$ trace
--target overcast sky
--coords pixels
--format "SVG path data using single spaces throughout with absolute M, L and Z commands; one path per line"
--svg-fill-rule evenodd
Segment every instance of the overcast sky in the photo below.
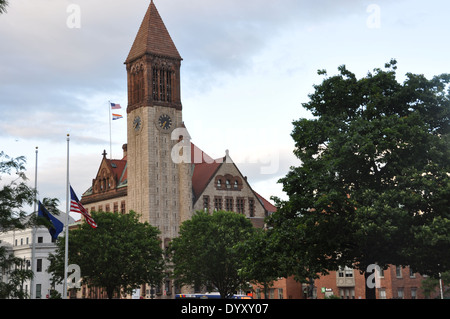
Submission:
M 450 2 L 443 0 L 416 1 L 297 0 L 155 0 L 156 5 L 183 59 L 181 71 L 183 118 L 194 143 L 214 158 L 223 156 L 228 148 L 231 157 L 256 191 L 268 199 L 273 195 L 284 197 L 278 179 L 286 175 L 291 165 L 300 165 L 292 153 L 294 144 L 290 136 L 293 120 L 310 116 L 302 107 L 315 85 L 322 81 L 316 70 L 325 68 L 329 75 L 336 74 L 338 65 L 344 64 L 360 78 L 375 68 L 381 68 L 392 58 L 397 59 L 399 82 L 407 72 L 423 74 L 428 77 L 450 72 L 450 18 Z M 61 201 L 61 209 L 65 211 L 66 135 L 70 133 L 70 181 L 79 197 L 91 184 L 96 175 L 104 149 L 109 153 L 109 101 L 121 104 L 123 119 L 112 122 L 113 158 L 122 158 L 122 144 L 126 143 L 126 115 L 127 97 L 125 61 L 150 0 L 11 0 L 6 13 L 0 16 L 0 150 L 11 156 L 26 156 L 30 184 L 34 185 L 35 146 L 39 146 L 38 169 L 38 189 L 41 197 L 58 197 Z

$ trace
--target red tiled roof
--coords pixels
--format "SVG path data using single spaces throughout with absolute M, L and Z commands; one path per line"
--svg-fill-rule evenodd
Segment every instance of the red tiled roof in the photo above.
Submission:
M 194 198 L 198 198 L 209 183 L 214 174 L 217 170 L 220 167 L 221 163 L 214 162 L 212 163 L 206 163 L 196 164 L 192 178 L 192 187 L 194 195 Z
M 113 173 L 117 178 L 118 184 L 120 184 L 126 180 L 127 178 L 127 161 L 125 156 L 124 159 L 120 160 L 112 159 L 105 159 L 110 163 L 108 164 L 112 167 Z
M 179 59 L 181 60 L 181 57 L 160 15 L 159 14 L 157 9 L 152 0 L 151 1 L 137 34 L 128 56 L 125 63 L 131 62 L 133 60 L 138 58 L 147 53 Z
M 272 204 L 264 198 L 261 195 L 254 191 L 254 192 L 261 201 L 262 202 L 264 207 L 267 212 L 272 213 L 277 211 L 277 208 Z

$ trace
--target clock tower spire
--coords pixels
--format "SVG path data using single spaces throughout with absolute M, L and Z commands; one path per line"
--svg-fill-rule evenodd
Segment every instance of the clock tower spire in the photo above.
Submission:
M 160 105 L 170 107 L 181 110 L 180 83 L 180 68 L 182 59 L 153 1 L 152 0 L 141 24 L 125 63 L 127 69 L 128 83 L 128 113 L 135 109 L 140 107 Z
M 192 184 L 188 164 L 176 164 L 171 157 L 172 149 L 178 141 L 179 134 L 172 134 L 174 129 L 183 127 L 180 87 L 180 68 L 182 59 L 153 1 L 152 0 L 143 19 L 125 63 L 127 72 L 128 94 L 127 121 L 128 208 L 141 215 L 141 220 L 159 228 L 161 232 L 161 239 L 164 244 L 177 236 L 181 219 L 186 214 L 181 212 L 185 210 L 190 212 L 192 208 Z M 189 201 L 181 200 L 189 197 Z M 191 195 L 185 193 L 189 191 Z

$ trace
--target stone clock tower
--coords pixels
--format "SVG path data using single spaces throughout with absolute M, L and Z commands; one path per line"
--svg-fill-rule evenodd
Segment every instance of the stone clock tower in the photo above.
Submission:
M 178 136 L 173 140 L 173 129 L 183 127 L 182 114 L 182 107 L 180 95 L 180 68 L 182 59 L 169 34 L 152 0 L 125 62 L 127 72 L 128 94 L 127 121 L 128 208 L 140 214 L 142 222 L 146 221 L 160 229 L 162 242 L 166 245 L 172 238 L 177 236 L 180 223 L 189 217 L 192 207 L 192 186 L 190 166 L 186 164 L 178 164 L 172 160 L 171 155 L 172 148 L 178 143 Z

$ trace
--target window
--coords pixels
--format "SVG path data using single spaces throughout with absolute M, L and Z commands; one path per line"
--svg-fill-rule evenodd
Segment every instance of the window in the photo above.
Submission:
M 230 180 L 227 179 L 226 182 L 226 188 L 229 189 L 231 188 Z
M 416 299 L 417 297 L 417 289 L 416 287 L 412 287 L 411 290 L 411 299 Z
M 42 259 L 37 259 L 36 262 L 37 262 L 36 271 L 38 272 L 42 272 Z
M 163 68 L 159 68 L 155 66 L 152 69 L 152 96 L 153 100 L 157 100 L 161 101 L 170 102 L 172 101 L 172 85 L 173 71 L 169 69 Z
M 339 266 L 338 274 L 339 278 L 352 278 L 353 276 L 353 269 L 350 268 L 346 266 L 344 268 L 340 267 Z
M 231 197 L 226 197 L 225 208 L 228 211 L 233 211 L 233 198 Z
M 121 213 L 124 214 L 125 214 L 126 210 L 126 206 L 125 201 L 122 201 L 121 204 Z
M 217 210 L 221 210 L 222 208 L 222 197 L 216 196 L 215 195 L 214 202 L 214 209 Z
M 340 298 L 343 299 L 355 299 L 355 289 L 353 288 L 341 288 L 340 290 L 339 288 Z
M 402 278 L 402 267 L 400 266 L 396 266 L 396 277 L 398 278 Z
M 40 299 L 42 295 L 41 292 L 41 284 L 36 284 L 36 288 L 35 295 L 37 299 Z
M 209 211 L 210 197 L 206 195 L 204 196 L 203 197 L 203 209 L 207 211 L 208 209 Z
M 379 289 L 379 295 L 380 299 L 386 299 L 386 292 L 384 288 L 380 288 L 382 289 Z
M 171 293 L 171 283 L 170 279 L 166 279 L 165 284 L 165 289 L 164 287 L 166 294 L 166 295 L 170 295 Z
M 236 207 L 237 212 L 243 214 L 245 213 L 244 209 L 245 205 L 245 201 L 244 198 L 239 198 L 238 196 L 237 200 Z
M 398 288 L 397 293 L 397 295 L 398 299 L 404 299 L 404 290 L 403 288 Z
M 270 288 L 269 291 L 269 299 L 274 299 L 274 288 Z
M 217 189 L 221 189 L 222 185 L 220 184 L 222 183 L 221 179 L 218 179 L 217 182 L 217 186 L 216 184 Z
M 144 82 L 144 78 L 143 65 L 141 64 L 137 64 L 132 67 L 130 74 L 130 87 L 129 89 L 131 94 L 130 96 L 130 100 L 131 104 L 136 104 L 134 103 L 142 102 L 144 98 L 145 89 Z
M 249 198 L 249 213 L 250 217 L 254 217 L 255 216 L 254 205 L 254 200 L 253 198 Z
M 283 299 L 283 289 L 282 288 L 278 288 L 278 299 Z
M 41 237 L 38 237 L 38 243 L 43 243 L 43 237 L 39 236 Z

